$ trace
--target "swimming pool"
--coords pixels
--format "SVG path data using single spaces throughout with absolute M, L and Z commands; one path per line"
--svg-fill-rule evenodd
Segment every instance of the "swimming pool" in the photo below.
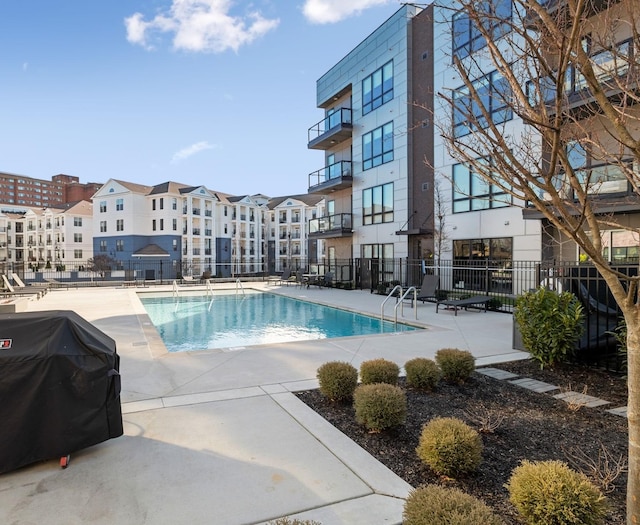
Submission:
M 139 297 L 169 352 L 177 352 L 195 350 L 245 347 L 259 344 L 288 342 L 361 335 L 368 335 L 413 330 L 417 328 L 407 325 L 394 323 L 338 309 L 269 293 L 248 292 L 244 295 L 184 295 L 177 298 L 171 296 Z

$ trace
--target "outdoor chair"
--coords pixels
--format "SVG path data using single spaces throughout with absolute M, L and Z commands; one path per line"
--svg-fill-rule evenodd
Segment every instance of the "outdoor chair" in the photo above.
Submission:
M 427 274 L 423 277 L 423 281 L 418 291 L 417 296 L 417 300 L 424 302 L 428 301 L 433 302 L 437 302 L 438 298 L 437 296 L 439 285 L 439 276 Z

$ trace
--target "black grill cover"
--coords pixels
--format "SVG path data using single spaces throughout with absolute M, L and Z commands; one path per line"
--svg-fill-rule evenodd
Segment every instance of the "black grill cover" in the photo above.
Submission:
M 114 340 L 72 311 L 47 311 L 0 315 L 0 474 L 37 461 L 61 457 L 81 449 L 123 435 L 123 429 L 120 402 L 119 358 Z

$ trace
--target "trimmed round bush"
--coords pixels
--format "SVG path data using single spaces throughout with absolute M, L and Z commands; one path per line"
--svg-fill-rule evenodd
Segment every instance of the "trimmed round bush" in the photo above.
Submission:
M 506 486 L 510 495 L 510 500 L 526 523 L 532 525 L 542 523 L 552 525 L 603 525 L 607 510 L 605 497 L 597 487 L 583 474 L 570 469 L 567 464 L 560 461 L 550 461 L 530 462 L 526 460 L 514 470 Z
M 482 455 L 482 441 L 478 432 L 459 419 L 438 417 L 433 419 L 423 427 L 418 446 L 416 450 L 418 457 L 430 467 L 436 473 L 452 477 L 476 471 L 481 463 Z
M 415 388 L 426 390 L 434 390 L 441 377 L 441 372 L 434 360 L 423 358 L 415 358 L 405 362 L 406 380 L 408 385 Z
M 354 405 L 356 421 L 364 426 L 372 432 L 379 432 L 385 429 L 400 425 L 405 422 L 407 411 L 407 402 L 405 393 L 400 387 L 384 383 L 364 384 L 357 387 L 354 393 Z
M 400 371 L 399 367 L 396 363 L 382 358 L 362 362 L 360 369 L 360 379 L 363 384 L 385 383 L 393 385 L 397 385 Z
M 358 376 L 358 372 L 356 368 L 350 364 L 345 362 L 333 361 L 335 362 L 328 362 L 320 366 L 317 371 L 317 377 L 319 381 L 320 392 L 332 401 L 340 401 L 352 399 L 353 393 L 357 386 Z
M 442 373 L 442 377 L 448 382 L 453 383 L 463 383 L 468 380 L 475 368 L 475 359 L 470 352 L 453 348 L 444 348 L 436 352 L 435 360 Z
M 493 513 L 491 509 L 482 501 L 455 488 L 448 488 L 435 485 L 428 485 L 412 490 L 405 503 L 403 513 L 403 525 L 504 525 L 503 521 Z

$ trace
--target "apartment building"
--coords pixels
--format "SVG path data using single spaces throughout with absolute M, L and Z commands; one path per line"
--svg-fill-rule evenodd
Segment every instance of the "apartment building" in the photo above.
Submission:
M 521 213 L 525 202 L 514 201 L 511 196 L 488 184 L 466 164 L 459 162 L 449 154 L 446 138 L 436 132 L 434 148 L 436 186 L 441 190 L 443 225 L 443 251 L 440 258 L 462 265 L 475 264 L 509 267 L 512 261 L 541 261 L 541 225 L 539 221 L 525 221 Z M 468 90 L 453 64 L 454 57 L 472 64 L 470 68 L 478 72 L 478 78 L 473 80 L 485 90 L 487 99 L 491 100 L 490 115 L 495 125 L 502 127 L 506 135 L 517 136 L 527 132 L 525 125 L 510 109 L 496 102 L 500 98 L 493 95 L 506 89 L 488 54 L 484 52 L 486 41 L 475 31 L 468 15 L 453 2 L 446 2 L 434 12 L 435 23 L 440 29 L 434 36 L 434 92 L 447 98 L 436 97 L 434 114 L 438 128 L 450 130 L 454 137 L 463 140 L 472 139 L 474 131 L 465 118 L 467 110 L 454 112 L 451 106 L 470 107 Z M 500 36 L 508 29 L 513 17 L 517 16 L 510 0 L 497 0 L 492 5 L 496 17 L 492 19 L 494 40 L 501 46 Z M 491 162 L 489 152 L 481 151 L 477 156 Z M 459 283 L 443 283 L 452 287 Z
M 101 187 L 101 183 L 80 183 L 78 177 L 63 174 L 59 174 L 52 177 L 51 181 L 29 177 L 23 175 L 8 173 L 0 173 L 0 204 L 36 207 L 46 207 L 81 201 L 82 200 L 89 201 L 95 192 Z
M 549 120 L 561 117 L 563 125 L 563 142 L 569 166 L 558 166 L 557 184 L 564 199 L 570 203 L 578 203 L 577 189 L 570 187 L 569 178 L 574 177 L 580 180 L 594 211 L 601 219 L 600 239 L 603 253 L 610 263 L 637 263 L 640 257 L 640 197 L 637 192 L 639 168 L 637 153 L 622 144 L 625 139 L 611 123 L 611 114 L 605 116 L 604 103 L 599 102 L 590 88 L 580 67 L 570 63 L 563 77 L 563 104 L 560 111 L 556 110 L 553 96 L 546 98 L 543 91 L 537 101 L 541 110 Z M 636 141 L 640 138 L 640 130 L 637 125 L 640 114 L 637 99 L 639 52 L 638 26 L 640 22 L 636 1 L 629 0 L 610 2 L 595 2 L 588 4 L 585 15 L 576 25 L 580 30 L 579 44 L 588 56 L 594 75 L 617 119 L 623 122 L 632 139 Z M 525 210 L 524 217 L 533 221 L 540 220 L 543 227 L 543 257 L 548 260 L 565 261 L 578 261 L 582 255 L 578 247 L 534 210 Z M 555 68 L 560 67 L 553 53 L 553 44 L 546 45 L 545 40 L 548 36 L 543 28 L 539 33 L 542 48 L 550 50 L 542 57 Z M 566 17 L 568 6 L 564 1 L 548 5 L 548 9 L 554 18 Z M 555 85 L 550 77 L 543 77 L 541 85 L 552 94 Z M 543 143 L 543 158 L 549 159 L 551 147 Z M 532 23 L 530 30 L 539 30 Z
M 323 110 L 324 117 L 308 130 L 308 148 L 323 151 L 324 165 L 308 175 L 309 184 L 308 193 L 325 197 L 323 216 L 311 220 L 309 239 L 322 239 L 327 258 L 331 260 L 359 259 L 427 258 L 433 251 L 433 174 L 432 148 L 433 132 L 432 106 L 433 36 L 432 8 L 422 9 L 409 4 L 401 8 L 317 81 L 317 107 Z
M 268 241 L 266 251 L 267 271 L 271 274 L 287 269 L 307 268 L 307 260 L 315 261 L 326 256 L 323 241 L 313 236 L 314 226 L 324 211 L 324 198 L 320 195 L 306 194 L 272 198 L 266 204 L 265 237 Z
M 27 272 L 45 269 L 56 269 L 63 271 L 67 264 L 84 263 L 93 256 L 93 245 L 92 241 L 93 229 L 92 223 L 93 217 L 92 204 L 86 200 L 47 208 L 11 207 L 3 208 L 0 214 L 0 260 L 16 270 Z
M 262 194 L 234 196 L 199 186 L 170 182 L 149 186 L 111 179 L 94 195 L 93 249 L 96 254 L 103 254 L 115 260 L 122 270 L 136 269 L 136 261 L 150 261 L 163 270 L 163 276 L 156 275 L 157 268 L 144 269 L 145 275 L 131 275 L 131 278 L 166 279 L 180 275 L 199 276 L 206 274 L 216 277 L 257 274 L 267 271 L 280 271 L 285 267 L 300 266 L 307 256 L 307 221 L 317 215 L 316 206 L 322 197 L 305 195 L 272 199 Z

